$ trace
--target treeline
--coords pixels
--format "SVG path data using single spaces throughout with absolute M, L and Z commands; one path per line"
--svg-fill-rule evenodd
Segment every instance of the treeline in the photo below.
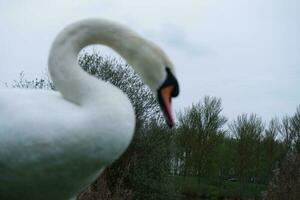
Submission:
M 250 182 L 267 184 L 272 175 L 272 171 L 281 160 L 285 157 L 288 152 L 299 151 L 300 115 L 300 106 L 293 116 L 283 118 L 283 120 L 273 119 L 267 124 L 259 117 L 254 114 L 245 114 L 239 115 L 235 120 L 226 123 L 226 118 L 221 115 L 222 108 L 220 98 L 205 97 L 203 102 L 194 105 L 179 114 L 178 126 L 174 132 L 175 136 L 174 141 L 176 144 L 175 163 L 173 173 L 187 176 L 189 175 L 201 177 L 220 177 L 224 179 L 236 179 L 242 182 Z
M 281 119 L 274 118 L 269 122 L 265 122 L 257 114 L 242 114 L 233 120 L 228 120 L 222 113 L 221 99 L 214 97 L 207 97 L 185 109 L 177 114 L 177 123 L 175 128 L 171 130 L 166 127 L 158 105 L 152 93 L 126 63 L 109 58 L 104 58 L 96 54 L 89 54 L 85 53 L 79 56 L 79 63 L 84 70 L 97 77 L 110 82 L 124 91 L 131 100 L 135 108 L 137 119 L 136 131 L 133 141 L 123 156 L 105 170 L 99 179 L 80 195 L 79 199 L 83 200 L 94 199 L 183 199 L 189 196 L 207 198 L 212 197 L 225 198 L 261 197 L 262 190 L 267 190 L 267 186 L 274 174 L 274 170 L 278 168 L 287 155 L 293 153 L 299 154 L 300 148 L 300 106 L 295 110 L 295 114 Z M 21 73 L 21 78 L 13 83 L 13 87 L 49 89 L 55 89 L 53 83 L 47 78 L 42 78 L 29 81 Z

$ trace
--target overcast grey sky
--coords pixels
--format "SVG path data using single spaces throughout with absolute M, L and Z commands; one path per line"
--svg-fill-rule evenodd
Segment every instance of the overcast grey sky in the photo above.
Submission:
M 176 68 L 181 87 L 181 95 L 174 103 L 176 111 L 197 102 L 206 95 L 221 97 L 224 109 L 223 113 L 231 119 L 242 113 L 256 113 L 267 120 L 274 116 L 280 117 L 286 114 L 292 114 L 300 103 L 300 25 L 300 0 L 294 0 L 163 0 L 153 0 L 149 1 L 133 0 L 129 1 L 121 0 L 54 0 L 50 1 L 34 0 L 0 0 L 0 42 L 1 46 L 0 53 L 0 87 L 4 87 L 4 82 L 12 82 L 22 70 L 30 78 L 43 75 L 47 66 L 47 59 L 49 48 L 56 34 L 66 25 L 80 19 L 90 17 L 103 17 L 123 23 L 162 46 L 173 61 Z M 112 51 L 105 50 L 108 55 Z

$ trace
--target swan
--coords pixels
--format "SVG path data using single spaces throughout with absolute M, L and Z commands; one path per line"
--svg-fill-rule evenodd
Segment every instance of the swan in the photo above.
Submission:
M 0 199 L 7 200 L 21 199 L 36 200 L 60 200 L 73 199 L 99 175 L 105 167 L 114 161 L 125 151 L 133 136 L 135 125 L 135 116 L 133 108 L 128 98 L 124 93 L 114 86 L 89 75 L 80 68 L 77 61 L 77 56 L 81 49 L 91 44 L 101 44 L 112 48 L 126 60 L 142 78 L 156 96 L 167 123 L 171 128 L 174 124 L 172 113 L 171 98 L 178 96 L 179 88 L 174 67 L 165 53 L 154 43 L 143 38 L 138 34 L 125 26 L 105 19 L 86 19 L 67 26 L 55 39 L 50 50 L 48 64 L 50 76 L 58 91 L 19 89 L 0 89 Z

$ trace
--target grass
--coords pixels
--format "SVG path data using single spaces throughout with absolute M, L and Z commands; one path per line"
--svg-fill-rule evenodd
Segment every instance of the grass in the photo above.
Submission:
M 259 199 L 261 196 L 262 192 L 266 190 L 267 186 L 262 184 L 246 183 L 243 184 L 239 182 L 234 182 L 226 180 L 207 178 L 189 177 L 185 178 L 181 176 L 170 176 L 168 182 L 173 184 L 169 184 L 169 190 L 173 190 L 180 194 L 185 196 L 188 198 L 197 198 L 197 199 L 202 197 L 203 199 L 207 198 L 212 199 L 220 199 L 224 198 L 228 199 L 254 199 L 252 198 Z

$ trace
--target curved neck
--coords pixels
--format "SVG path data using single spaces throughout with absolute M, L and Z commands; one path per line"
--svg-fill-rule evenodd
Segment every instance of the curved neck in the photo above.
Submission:
M 133 55 L 135 55 L 139 46 L 143 40 L 135 33 L 121 25 L 104 20 L 85 20 L 73 24 L 64 29 L 56 38 L 51 48 L 48 63 L 50 75 L 55 86 L 61 93 L 65 99 L 77 104 L 81 104 L 88 97 L 86 94 L 91 92 L 95 86 L 95 80 L 96 79 L 84 72 L 78 64 L 78 55 L 81 49 L 92 44 L 102 44 L 110 47 L 120 54 L 129 64 L 132 59 Z

